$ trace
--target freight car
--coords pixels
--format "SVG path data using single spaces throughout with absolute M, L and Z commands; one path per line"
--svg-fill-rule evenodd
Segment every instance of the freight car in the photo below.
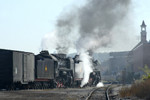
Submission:
M 34 61 L 34 54 L 32 53 L 26 52 L 22 52 L 18 51 L 8 50 L 0 49 L 0 88 L 4 88 L 13 89 L 16 87 L 19 88 L 24 88 L 29 84 L 33 83 L 35 79 L 34 74 L 34 66 L 35 68 Z

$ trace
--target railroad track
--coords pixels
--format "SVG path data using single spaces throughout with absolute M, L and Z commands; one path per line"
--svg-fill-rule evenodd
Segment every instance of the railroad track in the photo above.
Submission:
M 111 83 L 110 85 L 102 87 L 96 88 L 95 88 L 91 91 L 90 92 L 86 98 L 85 100 L 110 100 L 109 96 L 109 92 L 112 85 Z

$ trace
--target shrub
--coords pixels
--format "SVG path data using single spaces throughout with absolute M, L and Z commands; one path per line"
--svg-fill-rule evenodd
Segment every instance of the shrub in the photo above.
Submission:
M 130 87 L 125 87 L 120 90 L 119 93 L 121 97 L 126 97 L 135 96 L 141 98 L 149 98 L 150 97 L 149 93 L 150 95 L 150 79 L 148 79 L 144 81 L 139 83 L 140 82 L 135 83 Z
M 150 70 L 146 64 L 143 69 L 142 67 L 141 70 L 146 74 L 142 76 L 142 78 L 143 80 L 150 79 Z

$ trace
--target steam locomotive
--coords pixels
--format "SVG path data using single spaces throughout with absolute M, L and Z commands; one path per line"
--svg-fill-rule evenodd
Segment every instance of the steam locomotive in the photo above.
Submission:
M 65 54 L 51 54 L 50 55 L 48 51 L 42 51 L 37 55 L 32 54 L 34 53 L 27 52 L 8 50 L 0 49 L 0 89 L 31 89 L 35 88 L 33 89 L 39 88 L 37 89 L 47 88 L 66 87 L 70 87 L 79 86 L 82 80 L 84 75 L 82 67 L 82 62 L 83 61 L 79 60 L 79 55 L 77 55 L 73 58 L 65 56 L 67 55 Z M 92 85 L 96 85 L 101 79 L 100 73 L 101 72 L 96 69 L 94 69 L 94 70 L 90 75 L 89 82 L 88 84 Z M 95 68 L 96 62 L 93 62 L 93 67 Z

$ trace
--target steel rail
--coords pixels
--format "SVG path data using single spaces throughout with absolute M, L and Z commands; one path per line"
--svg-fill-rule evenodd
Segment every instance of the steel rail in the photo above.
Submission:
M 93 93 L 99 89 L 101 88 L 99 87 L 100 88 L 96 88 L 90 92 L 85 100 L 89 100 L 91 97 Z
M 92 93 L 93 95 L 95 91 L 98 91 L 96 90 L 103 88 L 101 87 L 97 88 L 96 88 L 89 93 L 85 100 L 89 100 L 92 96 Z M 106 100 L 110 100 L 109 95 L 109 90 L 112 84 L 111 83 L 108 87 L 107 85 L 107 88 L 105 92 Z
M 105 90 L 106 100 L 110 100 L 109 95 L 109 90 L 111 86 L 110 84 L 107 88 L 106 92 Z

